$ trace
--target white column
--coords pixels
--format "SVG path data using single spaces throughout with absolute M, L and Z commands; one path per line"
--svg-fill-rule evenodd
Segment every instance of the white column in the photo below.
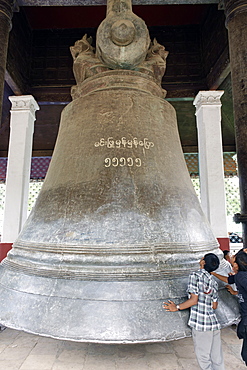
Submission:
M 224 92 L 225 91 L 200 91 L 197 95 L 193 103 L 196 108 L 196 113 L 198 136 L 199 166 L 200 179 L 201 199 L 202 208 L 210 224 L 216 238 L 219 239 L 228 239 L 226 212 L 226 205 L 224 179 L 224 170 L 222 144 L 221 123 L 221 103 L 220 99 Z
M 10 96 L 9 98 L 12 103 L 10 125 L 10 136 L 8 156 L 7 174 L 6 179 L 6 189 L 4 215 L 2 238 L 2 243 L 11 243 L 15 241 L 27 217 L 29 186 L 32 151 L 33 132 L 34 128 L 35 114 L 36 110 L 39 110 L 39 106 L 31 95 L 27 95 L 25 96 Z

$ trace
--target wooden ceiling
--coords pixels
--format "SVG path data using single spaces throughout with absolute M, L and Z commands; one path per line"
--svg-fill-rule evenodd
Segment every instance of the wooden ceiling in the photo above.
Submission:
M 91 28 L 98 27 L 105 17 L 106 15 L 106 6 L 76 6 L 58 7 L 50 6 L 48 7 L 25 7 L 24 10 L 30 25 L 32 29 L 58 29 Z M 148 27 L 157 26 L 171 26 L 197 24 L 201 24 L 207 15 L 209 5 L 202 4 L 200 5 L 140 5 L 133 6 L 133 12 L 145 21 Z

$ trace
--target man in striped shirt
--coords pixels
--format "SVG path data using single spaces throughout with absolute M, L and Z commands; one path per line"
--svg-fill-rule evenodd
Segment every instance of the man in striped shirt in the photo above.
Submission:
M 210 273 L 218 268 L 219 264 L 219 259 L 214 253 L 207 253 L 200 261 L 200 270 L 197 271 L 190 274 L 187 291 L 189 296 L 188 300 L 178 305 L 177 305 L 172 301 L 164 302 L 164 308 L 168 311 L 174 312 L 189 308 L 191 308 L 188 325 L 192 328 L 192 334 L 195 352 L 200 369 L 205 370 L 225 370 L 221 345 L 220 328 L 215 312 L 218 304 L 218 285 Z

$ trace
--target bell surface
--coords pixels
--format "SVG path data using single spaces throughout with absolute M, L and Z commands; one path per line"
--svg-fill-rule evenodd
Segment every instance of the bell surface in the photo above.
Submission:
M 85 342 L 130 343 L 174 340 L 192 335 L 187 325 L 189 311 L 167 312 L 162 308 L 164 301 L 171 299 L 177 304 L 187 299 L 186 289 L 189 273 L 199 268 L 198 262 L 205 253 L 212 252 L 222 257 L 213 233 L 203 213 L 188 173 L 179 137 L 175 110 L 164 98 L 165 93 L 159 84 L 165 69 L 165 60 L 168 52 L 154 40 L 143 62 L 143 45 L 140 51 L 140 64 L 129 69 L 112 69 L 112 65 L 121 65 L 124 56 L 124 65 L 132 62 L 131 43 L 134 24 L 128 10 L 121 32 L 116 32 L 115 21 L 111 22 L 114 33 L 114 54 L 107 59 L 104 53 L 98 57 L 86 36 L 71 48 L 74 61 L 74 69 L 77 85 L 72 88 L 73 101 L 63 110 L 56 144 L 47 175 L 34 207 L 23 229 L 8 255 L 0 265 L 0 323 L 8 327 L 55 338 Z M 225 289 L 221 289 L 219 307 L 216 311 L 222 326 L 228 325 L 238 318 L 238 305 Z M 107 42 L 111 41 L 111 32 Z
M 150 78 L 135 71 L 108 71 L 85 81 L 85 94 L 68 105 L 63 111 L 58 139 L 46 178 L 35 205 L 18 239 L 1 266 L 1 289 L 0 322 L 9 327 L 52 337 L 79 341 L 120 343 L 171 340 L 191 335 L 187 326 L 188 312 L 167 313 L 162 307 L 163 300 L 171 299 L 178 303 L 186 299 L 186 289 L 188 274 L 197 268 L 199 259 L 208 251 L 220 254 L 218 246 L 202 211 L 190 179 L 180 144 L 174 108 L 160 96 L 161 92 Z M 237 311 L 234 307 L 222 315 L 223 324 L 235 318 Z

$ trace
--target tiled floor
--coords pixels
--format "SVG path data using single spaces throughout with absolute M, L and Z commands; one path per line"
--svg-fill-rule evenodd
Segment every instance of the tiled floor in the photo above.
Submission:
M 42 337 L 6 328 L 6 330 L 0 332 L 0 370 L 186 370 L 194 370 L 199 369 L 194 354 L 192 339 L 190 338 L 181 339 L 176 341 L 163 343 L 118 345 L 96 344 L 72 342 Z M 247 369 L 240 357 L 241 341 L 237 338 L 236 333 L 234 328 L 230 327 L 222 330 L 222 340 L 225 363 L 226 370 L 241 370 Z

